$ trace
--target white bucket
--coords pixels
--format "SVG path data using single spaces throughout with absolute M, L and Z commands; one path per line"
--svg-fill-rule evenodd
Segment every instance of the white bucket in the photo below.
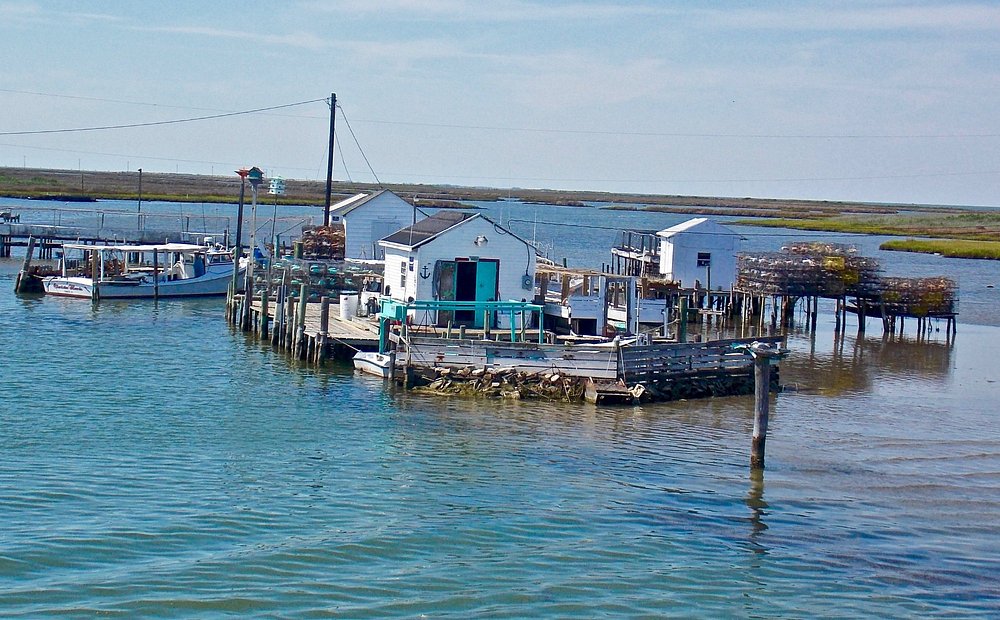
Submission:
M 340 318 L 343 320 L 350 320 L 357 315 L 359 304 L 359 298 L 356 292 L 350 291 L 344 291 L 339 295 L 340 313 Z

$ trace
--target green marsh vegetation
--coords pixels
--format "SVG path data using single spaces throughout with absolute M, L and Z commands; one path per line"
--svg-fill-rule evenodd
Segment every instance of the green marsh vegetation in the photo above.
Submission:
M 881 250 L 902 251 L 937 254 L 947 257 L 1000 260 L 1000 241 L 979 241 L 928 239 L 902 239 L 888 241 L 880 245 Z

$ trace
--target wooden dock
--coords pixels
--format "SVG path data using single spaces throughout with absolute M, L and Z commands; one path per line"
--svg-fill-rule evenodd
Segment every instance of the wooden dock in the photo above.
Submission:
M 325 297 L 316 302 L 299 303 L 299 298 L 282 294 L 254 299 L 247 305 L 245 295 L 239 294 L 230 296 L 226 306 L 227 319 L 232 325 L 271 343 L 276 348 L 287 352 L 296 358 L 319 364 L 328 359 L 350 359 L 358 351 L 377 351 L 379 344 L 378 322 L 361 317 L 342 318 L 339 304 L 333 303 Z

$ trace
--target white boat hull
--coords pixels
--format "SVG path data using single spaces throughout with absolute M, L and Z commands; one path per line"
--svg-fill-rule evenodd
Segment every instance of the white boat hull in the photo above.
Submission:
M 211 271 L 203 276 L 195 278 L 174 280 L 164 280 L 155 285 L 150 281 L 100 281 L 96 283 L 98 299 L 138 299 L 160 297 L 183 297 L 216 296 L 225 294 L 232 279 L 232 269 Z M 92 299 L 95 283 L 91 278 L 53 276 L 43 279 L 45 293 L 50 295 Z
M 372 352 L 359 352 L 353 357 L 353 362 L 356 370 L 384 378 L 388 378 L 390 375 L 392 359 L 389 355 Z

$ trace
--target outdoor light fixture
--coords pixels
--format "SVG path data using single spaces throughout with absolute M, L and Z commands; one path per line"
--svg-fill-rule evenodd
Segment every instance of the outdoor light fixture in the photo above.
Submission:
M 475 238 L 474 243 L 477 246 L 483 246 L 487 244 L 488 243 L 488 239 L 484 235 L 480 235 Z

